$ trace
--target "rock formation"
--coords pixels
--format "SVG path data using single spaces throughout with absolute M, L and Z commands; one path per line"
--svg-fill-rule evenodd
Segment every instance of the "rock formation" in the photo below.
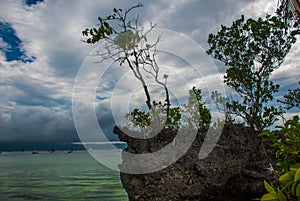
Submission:
M 213 150 L 206 158 L 199 160 L 199 152 L 207 131 L 199 130 L 193 143 L 184 156 L 171 165 L 161 170 L 152 173 L 144 174 L 130 174 L 120 171 L 122 183 L 127 192 L 130 201 L 246 201 L 260 198 L 265 192 L 262 180 L 271 178 L 271 173 L 268 169 L 269 165 L 261 140 L 250 128 L 239 125 L 225 125 L 217 145 Z M 134 153 L 150 153 L 159 150 L 172 141 L 176 135 L 176 131 L 165 129 L 154 137 L 145 140 L 133 138 L 124 133 L 128 133 L 115 126 L 114 133 L 118 135 L 121 141 L 127 142 L 128 146 L 124 151 Z M 122 170 L 122 166 L 128 162 L 123 159 L 120 169 Z

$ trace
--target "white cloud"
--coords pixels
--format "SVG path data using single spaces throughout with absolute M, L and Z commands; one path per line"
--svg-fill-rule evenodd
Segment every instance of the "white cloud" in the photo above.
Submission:
M 299 87 L 298 83 L 300 80 L 300 70 L 299 72 L 300 64 L 300 60 L 299 56 L 300 52 L 300 40 L 299 42 L 300 37 L 298 37 L 298 41 L 294 44 L 289 53 L 286 57 L 285 60 L 279 69 L 276 70 L 273 74 L 272 78 L 280 82 L 281 87 L 285 88 L 289 88 L 293 89 Z
M 5 131 L 1 130 L 0 139 L 13 139 L 22 138 L 25 132 L 27 136 L 34 135 L 29 133 L 37 133 L 39 128 L 47 130 L 45 136 L 55 131 L 51 127 L 66 130 L 72 130 L 70 107 L 74 82 L 77 73 L 83 61 L 95 46 L 91 46 L 80 42 L 82 29 L 97 25 L 97 16 L 105 16 L 110 14 L 113 7 L 126 8 L 137 3 L 139 1 L 106 1 L 92 0 L 88 1 L 76 0 L 71 1 L 59 0 L 48 0 L 31 7 L 25 6 L 22 0 L 5 0 L 0 2 L 0 19 L 11 24 L 16 31 L 17 36 L 22 40 L 22 44 L 27 54 L 36 56 L 36 61 L 26 64 L 14 61 L 10 62 L 5 62 L 4 55 L 0 54 L 0 93 L 2 94 L 0 108 L 0 122 L 6 122 Z M 201 45 L 206 48 L 207 35 L 218 30 L 221 24 L 229 24 L 243 13 L 247 17 L 254 17 L 263 16 L 277 5 L 273 0 L 265 1 L 261 0 L 243 1 L 230 0 L 220 1 L 194 1 L 183 0 L 171 1 L 155 0 L 143 2 L 145 7 L 136 11 L 140 16 L 142 25 L 150 20 L 156 23 L 158 27 L 168 29 L 185 34 Z M 168 82 L 171 90 L 180 100 L 188 94 L 187 90 L 194 85 L 207 90 L 207 84 L 211 88 L 217 88 L 215 81 L 220 75 L 215 71 L 210 71 L 209 66 L 203 64 L 204 77 L 199 77 L 182 58 L 172 55 L 161 55 L 161 64 L 167 71 L 162 70 L 162 76 L 165 72 L 170 75 Z M 130 105 L 137 105 L 141 101 L 145 102 L 142 90 L 134 91 L 140 87 L 140 83 L 134 79 L 131 73 L 116 67 L 106 73 L 106 77 L 101 79 L 97 95 L 105 99 L 94 105 L 106 103 L 97 114 L 103 118 L 110 115 L 109 109 L 112 92 L 111 88 L 118 87 L 115 105 L 121 105 L 123 100 L 128 98 L 128 94 L 133 94 Z M 289 77 L 298 78 L 295 73 L 297 68 L 299 51 L 298 46 L 293 48 L 289 56 L 284 63 L 285 69 L 275 73 L 274 77 L 283 79 L 286 86 L 290 85 Z M 193 50 L 181 44 L 175 38 L 168 41 L 173 48 L 185 48 L 184 52 L 192 59 L 199 57 Z M 19 133 L 14 135 L 13 128 L 26 128 Z M 40 123 L 40 118 L 50 123 L 48 125 Z M 8 46 L 0 39 L 0 47 Z M 11 134 L 10 138 L 6 132 Z M 172 70 L 167 69 L 172 66 Z
M 4 51 L 6 51 L 9 47 L 10 49 L 10 45 L 5 42 L 4 42 L 2 38 L 0 38 L 0 49 L 2 49 Z M 2 55 L 2 52 L 1 53 Z

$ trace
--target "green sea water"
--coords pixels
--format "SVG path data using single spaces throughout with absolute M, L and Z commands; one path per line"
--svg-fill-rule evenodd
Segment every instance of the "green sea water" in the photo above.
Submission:
M 27 152 L 23 153 L 4 153 L 0 154 L 0 201 L 19 201 L 32 200 L 51 201 L 94 201 L 98 200 L 102 201 L 124 201 L 128 200 L 127 195 L 121 184 L 119 173 L 104 166 L 95 160 L 85 151 L 68 153 L 62 152 L 33 154 Z

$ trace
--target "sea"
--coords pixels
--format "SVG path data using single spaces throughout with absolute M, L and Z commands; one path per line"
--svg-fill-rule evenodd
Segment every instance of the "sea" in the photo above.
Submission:
M 36 153 L 28 152 L 4 152 L 0 153 L 0 201 L 27 201 L 31 200 L 42 201 L 128 201 L 126 192 L 122 186 L 119 173 L 106 167 L 97 161 L 86 151 L 74 151 L 70 153 L 67 151 L 57 151 L 53 153 L 47 152 Z

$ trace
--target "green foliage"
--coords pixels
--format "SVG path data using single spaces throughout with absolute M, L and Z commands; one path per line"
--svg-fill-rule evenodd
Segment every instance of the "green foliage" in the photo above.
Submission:
M 175 130 L 179 128 L 179 122 L 181 118 L 180 110 L 179 107 L 170 107 L 169 110 L 169 118 L 167 118 L 167 103 L 162 104 L 160 101 L 159 103 L 153 102 L 153 106 L 155 109 L 156 114 L 152 116 L 155 121 L 155 117 L 157 122 L 160 125 L 165 125 L 165 128 L 169 128 Z
M 280 185 L 280 187 L 277 187 L 277 189 L 268 183 L 269 182 L 264 181 L 264 185 L 268 193 L 263 195 L 263 196 L 260 201 L 288 201 L 286 200 L 295 201 L 299 201 L 300 199 L 300 163 L 299 163 L 292 166 L 291 167 L 289 171 L 279 177 Z
M 259 136 L 264 137 L 263 142 L 269 141 L 273 144 L 270 146 L 277 150 L 276 151 L 276 158 L 281 159 L 281 160 L 277 165 L 279 166 L 279 170 L 281 171 L 285 171 L 289 170 L 289 168 L 290 164 L 294 164 L 300 161 L 300 128 L 299 117 L 294 115 L 293 119 L 287 121 L 284 125 L 285 126 L 280 127 L 279 126 L 280 130 L 273 131 L 267 130 L 263 131 Z
M 100 41 L 101 40 L 107 38 L 111 35 L 115 33 L 114 29 L 113 29 L 107 21 L 111 19 L 102 19 L 100 16 L 98 19 L 100 23 L 99 27 L 98 28 L 94 28 L 88 29 L 88 28 L 82 31 L 82 35 L 85 36 L 90 36 L 92 37 L 88 38 L 86 42 L 90 44 L 93 44 Z M 117 13 L 116 11 L 115 13 Z
M 192 128 L 208 128 L 211 122 L 211 115 L 208 109 L 202 101 L 201 90 L 196 88 L 197 87 L 193 87 L 189 92 L 188 103 L 183 105 L 181 110 L 183 114 L 182 116 L 182 120 L 186 125 L 187 127 Z
M 210 48 L 207 52 L 210 55 L 224 63 L 227 68 L 224 82 L 238 93 L 240 100 L 235 100 L 226 106 L 233 114 L 243 118 L 247 124 L 255 130 L 260 132 L 265 128 L 273 124 L 283 112 L 281 107 L 270 106 L 269 102 L 274 100 L 273 94 L 278 92 L 279 86 L 269 79 L 272 72 L 280 66 L 290 49 L 292 44 L 296 42 L 296 37 L 299 33 L 299 27 L 292 23 L 285 23 L 282 9 L 278 9 L 276 14 L 272 16 L 268 15 L 265 19 L 259 18 L 258 20 L 241 18 L 233 22 L 231 27 L 222 26 L 220 31 L 216 35 L 210 34 L 208 40 Z
M 132 9 L 142 7 L 142 3 L 137 5 L 132 7 L 128 10 L 124 12 L 123 11 L 122 9 L 118 9 L 114 8 L 112 14 L 104 18 L 100 17 L 98 17 L 98 21 L 99 21 L 98 27 L 93 28 L 89 29 L 88 28 L 82 31 L 82 35 L 87 37 L 91 36 L 86 41 L 87 43 L 92 44 L 96 43 L 104 39 L 111 39 L 111 36 L 114 35 L 120 36 L 120 33 L 122 37 L 129 36 L 133 36 L 128 34 L 132 33 L 132 31 L 126 29 L 131 27 L 130 26 L 131 21 L 126 21 L 127 19 L 126 20 L 127 15 Z M 122 31 L 117 30 L 117 29 L 112 27 L 111 23 L 112 21 L 124 23 L 127 22 L 129 24 L 121 26 L 124 30 Z M 121 33 L 126 33 L 122 35 Z M 118 43 L 121 44 L 122 46 L 122 43 Z
M 169 111 L 169 117 L 167 120 L 166 115 L 166 103 L 162 104 L 162 102 L 160 102 L 156 103 L 154 100 L 153 105 L 153 109 L 147 112 L 142 111 L 138 109 L 135 109 L 131 112 L 126 115 L 126 119 L 127 118 L 129 122 L 129 126 L 132 126 L 136 128 L 143 129 L 144 129 L 150 126 L 151 124 L 155 126 L 159 126 L 163 125 L 166 128 L 174 129 L 175 130 L 179 128 L 180 127 L 179 123 L 181 118 L 180 110 L 179 107 L 171 107 Z M 152 112 L 155 111 L 155 113 Z
M 268 192 L 266 195 L 265 193 L 261 199 L 261 201 L 287 201 L 287 199 L 285 195 L 283 193 L 279 188 L 276 189 L 268 183 L 269 182 L 264 181 L 264 185 L 266 189 Z
M 129 121 L 129 126 L 131 126 L 139 128 L 145 128 L 145 127 L 150 125 L 151 121 L 151 120 L 149 112 L 147 113 L 138 109 L 134 109 L 134 110 L 126 115 L 126 117 Z
M 173 129 L 175 130 L 180 128 L 181 126 L 191 128 L 197 128 L 197 129 L 201 128 L 205 129 L 208 128 L 211 122 L 211 115 L 208 109 L 202 101 L 201 90 L 194 87 L 189 91 L 188 103 L 181 106 L 181 108 L 177 107 L 170 107 L 169 112 L 169 118 L 166 118 L 167 108 L 167 103 L 157 102 L 159 103 L 153 102 L 153 109 L 148 112 L 144 112 L 138 109 L 134 109 L 133 112 L 128 113 L 126 116 L 129 121 L 129 125 L 137 128 L 142 129 L 146 128 L 151 125 L 162 125 L 166 128 Z
M 277 162 L 278 170 L 276 171 L 279 176 L 277 188 L 265 181 L 264 182 L 265 187 L 268 193 L 264 195 L 261 199 L 263 201 L 271 200 L 280 201 L 290 200 L 291 201 L 300 201 L 300 137 L 300 124 L 298 116 L 294 116 L 293 119 L 287 121 L 279 130 L 273 131 L 265 130 L 259 135 L 264 138 L 262 142 L 271 142 L 271 146 L 276 150 L 276 157 L 281 162 Z

